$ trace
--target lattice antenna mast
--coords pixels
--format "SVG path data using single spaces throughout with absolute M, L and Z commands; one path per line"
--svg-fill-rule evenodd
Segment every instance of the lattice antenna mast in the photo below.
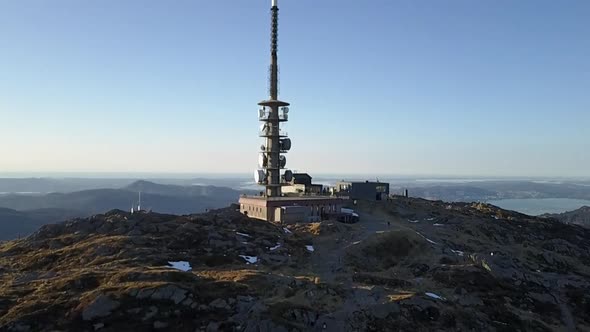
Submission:
M 259 168 L 255 173 L 256 182 L 266 187 L 265 196 L 272 197 L 277 197 L 281 196 L 281 186 L 286 185 L 292 178 L 292 171 L 285 170 L 286 160 L 285 154 L 291 147 L 291 141 L 288 137 L 287 133 L 281 129 L 280 122 L 288 122 L 289 103 L 279 100 L 278 96 L 279 84 L 278 53 L 278 0 L 272 0 L 271 15 L 271 61 L 269 69 L 269 99 L 261 102 L 257 105 L 263 106 L 259 111 L 259 119 L 262 123 L 260 135 L 265 141 L 261 148 L 259 163 Z M 285 174 L 281 174 L 283 169 Z
M 272 0 L 271 17 L 271 54 L 270 75 L 269 80 L 270 78 L 270 100 L 278 100 L 278 86 L 279 82 L 278 59 L 278 17 L 279 9 L 277 4 L 278 0 Z

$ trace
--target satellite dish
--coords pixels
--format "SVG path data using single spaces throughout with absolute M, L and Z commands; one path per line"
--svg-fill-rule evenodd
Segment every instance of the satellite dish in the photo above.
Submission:
M 263 168 L 267 166 L 267 156 L 263 153 L 262 152 L 259 156 L 259 158 L 258 163 L 259 167 Z
M 261 151 L 266 151 L 266 147 L 263 143 L 260 147 Z
M 284 174 L 284 178 L 285 182 L 291 182 L 293 179 L 293 172 L 290 170 L 286 170 Z
M 291 149 L 291 140 L 289 138 L 285 138 L 285 139 L 280 140 L 280 149 L 284 151 L 287 151 Z
M 285 114 L 289 113 L 289 107 L 283 107 L 281 108 L 282 110 Z
M 266 182 L 266 175 L 264 171 L 265 170 L 259 169 L 257 170 L 256 170 L 254 175 L 255 179 L 255 182 L 259 184 Z
M 284 155 L 280 155 L 279 158 L 279 163 L 281 168 L 285 167 L 286 163 L 286 157 Z

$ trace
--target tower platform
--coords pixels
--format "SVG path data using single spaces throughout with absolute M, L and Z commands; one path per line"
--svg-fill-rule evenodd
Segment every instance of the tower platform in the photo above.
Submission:
M 317 222 L 328 218 L 332 215 L 338 215 L 347 200 L 339 197 L 323 196 L 284 196 L 280 197 L 250 196 L 244 195 L 239 198 L 240 212 L 252 218 L 268 221 L 287 224 L 306 222 Z
M 290 106 L 290 104 L 286 102 L 278 100 L 265 100 L 260 102 L 259 101 L 258 105 L 263 106 L 267 106 L 271 107 L 275 106 L 282 107 L 286 106 Z

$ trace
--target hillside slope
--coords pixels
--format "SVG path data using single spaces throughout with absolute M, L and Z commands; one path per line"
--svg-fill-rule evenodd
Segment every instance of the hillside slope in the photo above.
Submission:
M 77 211 L 61 209 L 41 209 L 26 211 L 17 211 L 12 209 L 0 208 L 0 240 L 8 240 L 27 236 L 38 229 L 41 225 L 60 222 L 83 214 Z
M 86 216 L 106 212 L 112 209 L 130 210 L 131 206 L 137 204 L 138 198 L 138 192 L 142 191 L 142 208 L 162 213 L 179 214 L 186 214 L 202 212 L 208 209 L 221 208 L 238 201 L 239 192 L 230 188 L 210 186 L 191 186 L 163 185 L 145 181 L 137 181 L 121 189 L 96 189 L 67 193 L 54 193 L 42 195 L 32 195 L 16 194 L 0 195 L 0 240 L 6 240 L 29 235 L 41 225 L 63 221 L 69 218 Z
M 284 227 L 244 217 L 233 207 L 198 215 L 131 214 L 121 211 L 45 226 L 27 239 L 0 244 L 0 330 L 15 331 L 130 331 L 176 330 L 185 331 L 426 331 L 434 330 L 521 331 L 590 330 L 590 230 L 545 219 L 527 216 L 483 204 L 448 203 L 398 198 L 391 202 L 359 203 L 361 222 L 354 225 L 326 222 Z
M 162 213 L 184 214 L 201 212 L 209 208 L 218 208 L 226 206 L 237 201 L 239 197 L 239 192 L 229 188 L 202 186 L 184 186 L 161 185 L 145 181 L 139 181 L 121 189 L 97 189 L 66 193 L 54 193 L 43 195 L 0 195 L 0 207 L 8 208 L 21 211 L 26 210 L 53 208 L 75 210 L 90 214 L 103 213 L 112 209 L 129 210 L 132 204 L 137 204 L 138 192 L 142 191 L 143 207 Z
M 583 226 L 590 227 L 590 206 L 584 206 L 580 208 L 575 210 L 557 214 L 544 214 L 540 217 L 550 218 L 554 218 L 562 222 L 570 224 L 574 224 Z

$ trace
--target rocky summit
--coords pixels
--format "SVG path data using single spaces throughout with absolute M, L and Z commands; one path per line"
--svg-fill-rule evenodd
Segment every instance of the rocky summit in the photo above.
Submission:
M 352 225 L 331 221 L 286 226 L 250 219 L 236 211 L 235 206 L 198 215 L 177 216 L 152 213 L 129 213 L 117 210 L 101 215 L 45 226 L 27 238 L 0 244 L 0 331 L 375 331 L 521 331 L 590 330 L 590 230 L 551 219 L 527 216 L 485 204 L 449 203 L 399 197 L 387 202 L 361 202 L 353 208 L 360 213 L 360 222 Z
M 553 218 L 559 220 L 565 223 L 576 224 L 581 226 L 590 227 L 590 206 L 584 206 L 576 210 L 562 213 L 554 214 L 544 214 L 540 217 Z

